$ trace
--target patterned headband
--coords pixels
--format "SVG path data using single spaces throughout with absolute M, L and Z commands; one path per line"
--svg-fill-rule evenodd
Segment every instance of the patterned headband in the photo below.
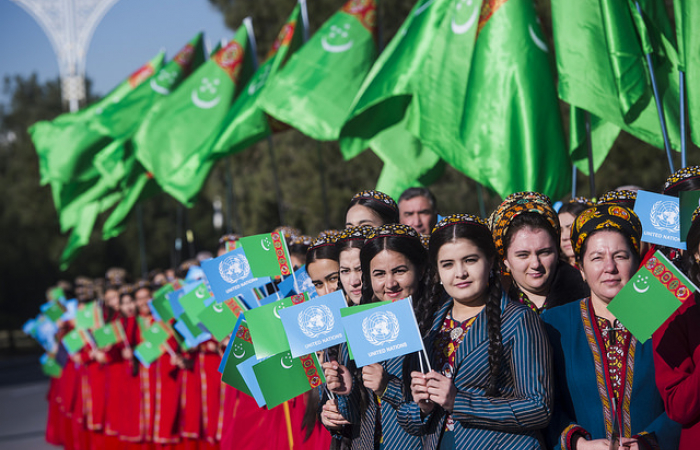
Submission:
M 694 211 L 691 217 L 691 222 L 694 223 L 697 217 L 700 216 L 700 206 L 698 206 Z
M 241 236 L 237 234 L 227 234 L 222 236 L 219 240 L 219 245 L 222 245 L 228 242 L 237 242 L 240 238 Z
M 330 229 L 326 229 L 328 230 L 321 231 L 318 235 L 318 237 L 328 237 L 337 236 L 339 233 L 340 235 L 340 230 Z
M 376 201 L 380 202 L 393 209 L 398 212 L 398 207 L 395 201 L 388 195 L 382 192 L 374 190 L 367 190 L 356 193 L 352 198 L 351 202 L 357 199 L 364 199 Z
M 367 236 L 367 241 L 378 238 L 395 236 L 396 237 L 406 237 L 420 240 L 420 235 L 412 227 L 401 224 L 388 224 L 373 229 Z
M 283 225 L 283 226 L 276 227 L 274 231 L 282 234 L 287 241 L 290 242 L 296 237 L 302 235 L 301 229 L 294 228 L 290 226 Z
M 635 203 L 637 196 L 637 192 L 629 190 L 614 190 L 606 193 L 601 196 L 598 201 L 598 204 L 606 204 Z
M 310 236 L 306 235 L 300 235 L 295 237 L 294 238 L 290 245 L 301 245 L 308 246 L 312 245 L 314 238 Z
M 338 237 L 334 235 L 332 236 L 323 236 L 319 235 L 316 239 L 314 239 L 311 245 L 307 250 L 307 253 L 312 251 L 318 248 L 326 246 L 334 246 Z
M 551 201 L 548 196 L 535 192 L 518 192 L 508 196 L 491 215 L 488 223 L 492 233 L 497 252 L 503 259 L 505 251 L 504 245 L 505 237 L 512 221 L 518 216 L 524 213 L 534 213 L 539 214 L 545 217 L 554 230 L 556 235 L 560 236 L 560 226 L 558 216 L 552 205 Z
M 582 258 L 581 251 L 586 239 L 594 232 L 605 229 L 617 230 L 624 235 L 629 238 L 638 255 L 640 251 L 640 242 L 642 234 L 642 228 L 640 220 L 634 211 L 624 206 L 618 205 L 600 204 L 592 208 L 586 210 L 577 216 L 571 228 L 571 241 L 574 252 L 578 258 Z
M 361 225 L 359 226 L 347 228 L 341 231 L 337 238 L 337 243 L 339 244 L 343 242 L 354 240 L 366 240 L 371 233 L 373 232 L 374 228 L 369 225 Z
M 487 222 L 475 215 L 469 214 L 453 214 L 444 218 L 433 227 L 432 234 L 439 230 L 453 225 L 460 224 L 476 225 L 484 227 L 488 232 L 489 230 Z
M 692 178 L 700 177 L 700 166 L 688 166 L 680 169 L 671 175 L 667 178 L 663 189 L 664 193 L 670 188 L 679 183 Z
M 585 197 L 579 196 L 580 197 L 575 197 L 571 199 L 570 199 L 568 203 L 573 204 L 579 204 L 584 205 L 588 207 L 592 207 L 594 206 L 594 202 L 589 199 Z

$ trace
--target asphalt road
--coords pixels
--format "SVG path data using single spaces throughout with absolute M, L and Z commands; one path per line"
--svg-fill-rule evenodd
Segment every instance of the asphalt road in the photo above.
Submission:
M 44 437 L 47 414 L 46 394 L 49 386 L 49 381 L 41 372 L 37 356 L 23 356 L 0 361 L 0 450 L 56 450 L 60 448 L 46 443 Z

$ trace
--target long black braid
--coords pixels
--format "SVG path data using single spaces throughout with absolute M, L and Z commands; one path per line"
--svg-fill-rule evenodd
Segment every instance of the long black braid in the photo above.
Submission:
M 489 294 L 485 303 L 485 313 L 487 321 L 487 332 L 489 341 L 488 358 L 490 369 L 490 377 L 486 395 L 495 397 L 500 395 L 498 387 L 498 378 L 500 374 L 503 347 L 501 331 L 501 308 L 502 286 L 498 277 L 494 272 L 496 257 L 496 251 L 492 236 L 488 228 L 477 223 L 470 223 L 456 222 L 434 231 L 430 239 L 429 250 L 429 286 L 427 290 L 429 295 L 425 302 L 426 307 L 422 312 L 422 316 L 418 318 L 422 333 L 426 334 L 430 329 L 434 321 L 441 319 L 434 317 L 447 298 L 447 294 L 440 282 L 437 263 L 439 249 L 446 243 L 453 243 L 460 239 L 467 239 L 479 249 L 488 260 L 493 261 L 491 273 L 489 279 Z

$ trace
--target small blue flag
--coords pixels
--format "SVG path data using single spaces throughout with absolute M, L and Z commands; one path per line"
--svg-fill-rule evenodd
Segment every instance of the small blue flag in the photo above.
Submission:
M 253 366 L 266 358 L 260 360 L 253 356 L 238 364 L 236 367 L 254 398 L 259 407 L 263 407 L 266 403 L 256 377 L 253 370 Z M 284 382 L 281 379 L 280 382 Z
M 186 323 L 181 320 L 174 323 L 174 327 L 183 337 L 186 348 L 191 349 L 197 347 L 201 343 L 205 342 L 213 337 L 211 334 L 203 331 L 195 337 L 186 324 Z
M 294 276 L 287 276 L 278 286 L 280 293 L 284 297 L 305 292 L 308 294 L 309 299 L 313 299 L 319 296 L 318 295 L 304 265 L 294 272 Z M 300 291 L 296 291 L 294 282 L 295 278 Z
M 357 367 L 361 367 L 414 352 L 423 350 L 423 345 L 420 333 L 411 303 L 410 297 L 385 305 L 346 316 L 341 318 L 349 344 L 352 348 Z
M 328 348 L 339 343 L 345 342 L 345 337 L 341 319 L 340 310 L 347 306 L 342 290 L 331 293 L 278 311 L 287 336 L 292 356 L 295 358 Z
M 634 210 L 641 222 L 643 231 L 641 240 L 650 243 L 680 249 L 686 249 L 685 243 L 681 242 L 680 235 L 681 220 L 679 198 L 640 190 L 637 194 Z
M 78 303 L 77 299 L 65 300 L 64 305 L 66 310 L 62 316 L 61 315 L 61 320 L 65 322 L 74 319 L 77 313 Z
M 221 303 L 241 293 L 242 290 L 252 288 L 269 283 L 272 280 L 268 277 L 263 277 L 257 278 L 252 275 L 248 261 L 242 248 L 238 248 L 227 253 L 219 257 L 208 260 L 202 262 L 202 267 L 217 302 Z

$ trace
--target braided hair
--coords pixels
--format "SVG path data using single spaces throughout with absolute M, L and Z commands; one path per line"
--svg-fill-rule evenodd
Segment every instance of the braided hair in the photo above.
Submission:
M 478 248 L 492 264 L 488 287 L 488 295 L 485 302 L 485 313 L 487 321 L 487 332 L 489 341 L 488 356 L 490 371 L 490 376 L 486 394 L 493 397 L 499 396 L 498 379 L 500 373 L 503 348 L 501 329 L 501 308 L 502 286 L 493 269 L 497 258 L 496 250 L 491 233 L 487 227 L 476 222 L 469 223 L 457 222 L 442 227 L 438 224 L 431 235 L 429 249 L 429 259 L 430 263 L 428 268 L 429 296 L 426 302 L 425 315 L 419 319 L 419 325 L 423 333 L 426 328 L 429 330 L 434 320 L 440 320 L 434 317 L 448 296 L 440 282 L 437 264 L 437 258 L 439 250 L 444 244 L 456 242 L 461 239 L 466 239 Z

